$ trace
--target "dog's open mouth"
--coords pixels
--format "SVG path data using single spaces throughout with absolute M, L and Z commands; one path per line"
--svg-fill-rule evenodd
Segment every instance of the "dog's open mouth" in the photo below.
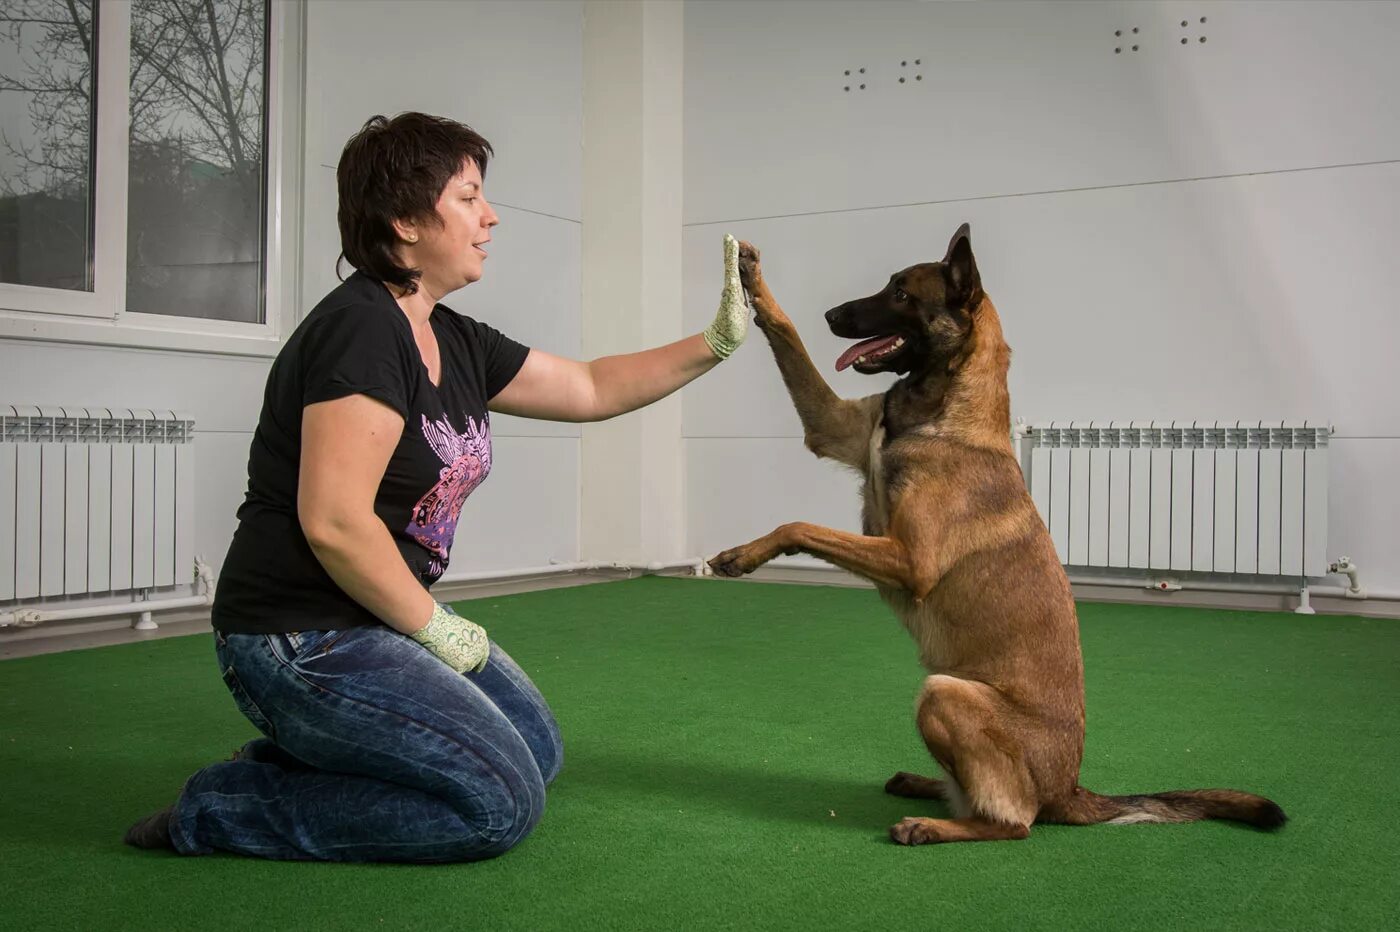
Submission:
M 905 338 L 901 336 L 880 336 L 861 341 L 844 351 L 836 362 L 835 370 L 840 371 L 853 366 L 859 371 L 873 369 L 899 352 L 905 344 Z

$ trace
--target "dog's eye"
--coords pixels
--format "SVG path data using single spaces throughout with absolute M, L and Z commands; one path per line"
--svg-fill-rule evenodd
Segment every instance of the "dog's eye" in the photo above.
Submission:
M 901 289 L 896 289 L 893 296 L 895 301 L 903 303 L 908 300 L 908 295 Z

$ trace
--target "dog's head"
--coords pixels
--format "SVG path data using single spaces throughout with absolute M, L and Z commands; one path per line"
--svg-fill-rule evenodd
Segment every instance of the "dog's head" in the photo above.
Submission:
M 862 340 L 844 352 L 835 364 L 838 371 L 850 367 L 866 374 L 887 371 L 902 374 L 921 373 L 950 362 L 960 354 L 972 334 L 976 309 L 984 297 L 971 245 L 969 226 L 965 222 L 954 234 L 942 261 L 916 264 L 894 274 L 881 292 L 843 304 L 826 312 L 826 319 L 834 336 Z

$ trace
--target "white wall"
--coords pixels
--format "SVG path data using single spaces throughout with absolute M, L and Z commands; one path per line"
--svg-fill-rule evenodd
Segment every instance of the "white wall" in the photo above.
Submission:
M 855 395 L 883 389 L 889 380 L 831 371 L 842 342 L 827 334 L 819 314 L 839 302 L 880 289 L 892 270 L 940 258 L 955 226 L 969 220 L 984 282 L 999 307 L 1013 351 L 1012 414 L 1030 420 L 1112 418 L 1322 418 L 1334 424 L 1329 555 L 1350 554 L 1372 586 L 1400 587 L 1400 546 L 1391 523 L 1400 510 L 1400 417 L 1392 358 L 1400 337 L 1394 294 L 1400 293 L 1400 115 L 1387 98 L 1400 83 L 1400 3 L 703 3 L 686 6 L 685 323 L 696 329 L 713 314 L 714 264 L 722 231 L 752 240 L 763 251 L 766 277 L 839 393 Z M 760 335 L 718 374 L 686 390 L 684 412 L 690 549 L 708 554 L 799 518 L 858 528 L 855 482 L 802 449 L 799 425 Z M 719 481 L 740 476 L 738 503 L 713 508 Z
M 486 322 L 525 344 L 576 358 L 580 352 L 582 49 L 583 4 L 572 2 L 420 2 L 416 0 L 314 1 L 308 4 L 306 67 L 307 96 L 303 266 L 304 304 L 307 310 L 337 283 L 334 266 L 339 247 L 336 219 L 335 167 L 344 144 L 369 116 L 417 110 L 462 120 L 490 140 L 496 156 L 488 167 L 485 191 L 501 218 L 483 279 L 446 300 L 455 310 Z M 495 458 L 491 477 L 464 507 L 449 575 L 578 560 L 580 447 L 579 427 L 498 416 L 491 419 Z
M 1330 553 L 1353 555 L 1371 586 L 1400 587 L 1400 547 L 1385 518 L 1399 513 L 1400 423 L 1388 354 L 1400 343 L 1393 302 L 1400 276 L 1391 255 L 1400 239 L 1400 117 L 1382 100 L 1400 76 L 1390 49 L 1400 34 L 1400 5 L 1336 3 L 686 3 L 682 49 L 675 46 L 674 7 L 657 14 L 624 4 L 560 2 L 309 2 L 306 15 L 302 297 L 305 310 L 336 283 L 335 166 L 342 144 L 369 115 L 415 108 L 466 120 L 496 145 L 487 190 L 502 217 L 486 278 L 449 302 L 533 346 L 571 356 L 636 349 L 703 328 L 715 310 L 723 232 L 750 238 L 764 250 L 767 275 L 839 392 L 856 396 L 889 383 L 829 369 L 842 345 L 820 325 L 826 307 L 878 288 L 892 269 L 940 256 L 953 227 L 970 219 L 980 263 L 1013 345 L 1013 414 L 1028 418 L 1321 417 L 1335 422 Z M 618 422 L 627 444 L 613 449 L 603 433 L 589 460 L 597 477 L 634 452 L 642 460 L 608 491 L 639 521 L 582 551 L 585 460 L 580 427 L 499 417 L 494 424 L 498 469 L 464 513 L 454 573 L 633 555 L 651 559 L 711 553 L 796 518 L 857 527 L 856 482 L 809 455 L 761 335 L 684 394 L 681 402 Z M 178 407 L 198 420 L 198 551 L 218 563 L 231 536 L 268 361 L 250 358 L 0 339 L 0 398 L 17 402 Z M 583 165 L 585 54 L 606 57 L 615 41 L 637 75 L 653 78 L 640 94 L 589 110 L 594 129 L 625 130 L 639 173 L 611 180 L 637 198 L 642 233 L 627 243 L 643 274 L 616 320 L 595 297 L 591 319 L 583 308 L 584 187 L 607 179 Z M 683 59 L 683 224 L 665 227 L 674 211 L 675 70 Z M 620 15 L 623 33 L 585 40 L 585 14 Z M 661 475 L 679 442 L 684 509 L 677 509 L 675 473 Z M 681 246 L 682 295 L 662 281 Z M 606 257 L 608 223 L 593 224 L 594 248 Z M 610 256 L 607 266 L 623 283 L 628 259 Z

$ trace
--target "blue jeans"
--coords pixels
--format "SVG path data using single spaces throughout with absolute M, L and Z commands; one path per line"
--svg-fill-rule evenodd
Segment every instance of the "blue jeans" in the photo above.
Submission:
M 383 625 L 356 629 L 275 634 L 214 634 L 222 676 L 240 709 L 266 737 L 250 741 L 236 760 L 214 764 L 190 777 L 174 808 L 170 831 L 176 850 L 187 855 L 221 850 L 273 859 L 428 862 L 479 860 L 500 855 L 524 839 L 543 813 L 546 787 L 562 765 L 562 744 L 555 720 L 535 685 L 494 642 L 484 671 L 460 675 L 413 640 Z

